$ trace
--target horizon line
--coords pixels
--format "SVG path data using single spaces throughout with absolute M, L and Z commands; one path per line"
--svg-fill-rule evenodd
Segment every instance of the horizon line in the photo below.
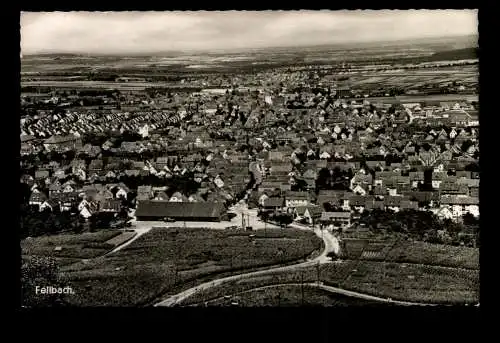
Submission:
M 478 33 L 473 33 L 469 34 L 463 35 L 426 36 L 414 38 L 404 38 L 379 40 L 375 40 L 351 42 L 343 42 L 303 45 L 279 45 L 262 47 L 228 48 L 215 48 L 211 49 L 197 48 L 175 49 L 169 50 L 146 51 L 138 52 L 131 51 L 115 52 L 91 52 L 93 53 L 74 52 L 66 50 L 48 50 L 31 53 L 21 53 L 22 56 L 59 55 L 92 56 L 122 56 L 126 55 L 131 56 L 154 56 L 154 54 L 183 53 L 210 53 L 238 51 L 259 50 L 271 49 L 292 48 L 324 47 L 329 46 L 350 46 L 358 44 L 364 45 L 386 43 L 395 43 L 404 41 L 408 41 L 408 45 L 413 41 L 429 40 L 436 39 L 446 39 L 472 37 L 479 37 Z

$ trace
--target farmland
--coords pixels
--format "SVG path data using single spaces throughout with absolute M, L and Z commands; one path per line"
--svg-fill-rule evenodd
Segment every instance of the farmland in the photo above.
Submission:
M 86 259 L 98 257 L 103 255 L 115 247 L 118 240 L 121 236 L 122 232 L 118 230 L 107 230 L 98 232 L 78 234 L 62 234 L 32 238 L 27 238 L 21 242 L 22 254 L 29 256 L 33 255 L 42 256 L 53 257 L 62 264 L 65 264 L 77 261 L 80 259 Z M 60 246 L 60 250 L 55 248 Z M 129 235 L 128 239 L 132 238 Z M 112 239 L 115 241 L 110 241 Z
M 285 264 L 304 259 L 316 250 L 321 249 L 321 240 L 312 233 L 299 230 L 275 230 L 271 229 L 266 232 L 255 232 L 255 237 L 249 237 L 251 233 L 242 231 L 232 230 L 219 231 L 196 228 L 161 228 L 150 231 L 117 253 L 62 268 L 62 276 L 75 290 L 76 295 L 67 298 L 71 304 L 90 306 L 133 306 L 144 305 L 167 293 L 174 293 L 210 278 L 224 274 L 279 264 Z
M 239 306 L 249 307 L 286 306 L 315 306 L 338 307 L 378 304 L 378 303 L 337 294 L 332 294 L 324 290 L 308 285 L 304 285 L 302 289 L 300 285 L 281 285 L 255 289 L 240 293 L 230 297 L 224 297 L 208 302 L 207 306 L 228 306 L 235 303 Z
M 479 251 L 477 248 L 457 247 L 447 245 L 433 244 L 424 242 L 389 239 L 384 240 L 378 239 L 352 239 L 346 238 L 344 241 L 345 246 L 343 250 L 344 255 L 343 258 L 357 260 L 357 259 L 393 262 L 398 263 L 410 263 L 419 264 L 477 270 L 479 269 Z
M 479 271 L 466 270 L 454 268 L 449 268 L 426 265 L 416 265 L 401 263 L 388 263 L 373 261 L 360 261 L 355 270 L 345 281 L 340 284 L 343 288 L 382 297 L 389 297 L 395 300 L 429 303 L 469 303 L 479 301 Z
M 195 294 L 184 301 L 181 305 L 191 305 L 226 296 L 250 291 L 254 289 L 273 285 L 322 281 L 326 285 L 371 295 L 403 301 L 443 304 L 477 302 L 479 294 L 479 263 L 478 249 L 431 244 L 423 242 L 414 242 L 378 237 L 378 239 L 345 239 L 343 260 L 289 272 L 275 273 L 258 277 L 229 282 Z M 262 296 L 257 295 L 257 300 Z

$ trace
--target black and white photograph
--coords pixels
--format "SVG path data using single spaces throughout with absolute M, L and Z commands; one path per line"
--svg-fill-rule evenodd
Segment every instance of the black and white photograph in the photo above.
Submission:
M 479 235 L 479 83 L 478 10 L 349 10 L 20 12 L 20 195 L 21 307 L 27 309 L 85 307 L 179 308 L 194 307 L 420 307 L 462 306 L 479 307 Z

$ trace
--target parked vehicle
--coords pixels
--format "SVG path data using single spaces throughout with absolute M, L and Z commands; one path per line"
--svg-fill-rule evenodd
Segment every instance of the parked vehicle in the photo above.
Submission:
M 166 222 L 175 222 L 176 220 L 172 218 L 168 217 L 163 218 L 163 221 Z

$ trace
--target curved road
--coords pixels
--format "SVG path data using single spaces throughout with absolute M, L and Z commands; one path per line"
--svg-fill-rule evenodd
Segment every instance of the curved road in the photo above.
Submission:
M 330 262 L 330 259 L 327 255 L 331 252 L 339 253 L 339 244 L 337 238 L 326 230 L 321 230 L 316 228 L 312 231 L 319 237 L 323 239 L 325 248 L 319 256 L 311 260 L 292 265 L 273 268 L 259 271 L 251 272 L 230 276 L 204 283 L 172 296 L 154 305 L 155 306 L 173 306 L 194 294 L 200 291 L 215 287 L 227 282 L 240 280 L 242 279 L 265 275 L 270 273 L 290 271 L 299 268 L 313 266 L 318 264 Z M 306 230 L 311 230 L 311 228 L 296 224 L 291 224 L 290 227 Z

